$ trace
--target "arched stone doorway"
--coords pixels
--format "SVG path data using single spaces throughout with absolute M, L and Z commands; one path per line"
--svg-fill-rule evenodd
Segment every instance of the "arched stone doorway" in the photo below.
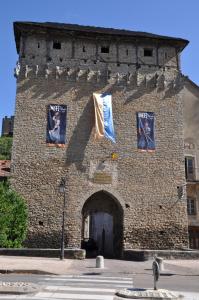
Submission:
M 83 220 L 82 229 L 82 247 L 86 249 L 88 256 L 102 255 L 109 258 L 115 257 L 120 258 L 122 251 L 123 229 L 123 210 L 119 202 L 112 195 L 105 191 L 99 191 L 94 194 L 88 198 L 83 207 L 82 212 L 82 222 Z

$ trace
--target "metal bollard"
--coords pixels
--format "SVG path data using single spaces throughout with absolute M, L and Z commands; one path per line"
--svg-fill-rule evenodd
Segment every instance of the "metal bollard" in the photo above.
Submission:
M 160 274 L 158 261 L 157 263 L 156 259 L 155 257 L 155 261 L 154 259 L 152 266 L 154 279 L 154 290 L 157 290 L 157 282 L 159 278 Z
M 96 268 L 104 268 L 104 257 L 102 256 L 97 256 L 96 259 Z
M 157 262 L 159 266 L 159 269 L 160 271 L 164 271 L 164 267 L 163 258 L 159 257 L 156 257 L 155 259 Z

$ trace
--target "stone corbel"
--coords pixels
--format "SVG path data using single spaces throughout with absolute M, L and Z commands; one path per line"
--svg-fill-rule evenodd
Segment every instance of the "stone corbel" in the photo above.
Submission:
M 25 67 L 25 78 L 27 78 L 29 73 L 32 71 L 32 67 L 31 69 L 27 64 Z
M 138 81 L 138 87 L 146 88 L 146 83 L 147 83 L 146 79 L 146 75 L 139 80 Z
M 107 72 L 107 80 L 109 84 L 113 84 L 117 82 L 118 73 L 112 73 L 111 69 L 110 71 L 109 69 Z
M 128 76 L 127 80 L 127 84 L 131 84 L 133 86 L 137 87 L 137 72 L 133 72 L 135 73 L 129 73 Z
M 66 76 L 67 80 L 76 81 L 77 73 L 78 72 L 77 69 L 73 68 L 67 68 L 66 74 L 68 74 Z
M 117 73 L 117 83 L 123 82 L 128 80 L 127 79 L 128 75 L 123 73 Z
M 19 77 L 21 67 L 19 61 L 18 63 L 17 61 L 16 66 L 14 69 L 14 77 L 17 78 L 18 78 L 18 75 Z
M 122 74 L 121 74 L 118 72 L 116 76 L 117 83 L 120 83 L 122 79 Z
M 36 78 L 37 76 L 39 71 L 39 67 L 40 66 L 36 65 L 35 72 Z
M 171 81 L 164 81 L 165 93 L 173 89 L 174 87 L 174 81 L 173 80 Z
M 111 81 L 111 70 L 108 69 L 107 72 L 107 81 L 109 82 L 110 79 Z
M 127 84 L 130 84 L 133 76 L 133 73 L 128 72 L 127 79 Z
M 81 78 L 82 80 L 82 77 L 86 75 L 88 71 L 84 69 L 79 69 L 79 71 L 77 73 L 76 79 L 78 82 Z
M 61 75 L 62 75 L 64 71 L 60 66 L 56 66 L 56 72 L 55 70 L 56 78 L 57 79 L 59 79 Z
M 71 68 L 68 68 L 67 71 L 67 78 L 68 78 L 72 77 L 75 73 L 75 69 Z
M 97 82 L 101 82 L 100 81 L 102 74 L 100 70 L 98 70 L 97 73 Z
M 166 83 L 164 74 L 163 73 L 159 75 L 157 79 L 156 86 L 158 90 L 159 91 L 164 90 L 165 86 Z
M 148 78 L 146 78 L 147 80 L 146 84 L 147 88 L 156 88 L 157 86 L 157 80 L 159 76 L 156 72 L 152 77 Z
M 65 71 L 66 71 L 66 78 L 68 79 L 69 78 L 69 74 L 70 68 L 68 66 Z
M 53 72 L 49 69 L 49 65 L 47 65 L 47 67 L 45 69 L 45 78 L 48 79 L 49 75 Z
M 97 72 L 92 70 L 88 70 L 87 78 L 87 82 L 88 80 L 89 82 L 95 79 L 97 74 Z

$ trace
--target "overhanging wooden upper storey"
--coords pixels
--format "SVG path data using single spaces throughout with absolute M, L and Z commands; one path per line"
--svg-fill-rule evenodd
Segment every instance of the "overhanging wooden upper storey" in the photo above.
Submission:
M 126 30 L 120 29 L 106 28 L 90 26 L 85 26 L 73 24 L 54 23 L 48 22 L 43 23 L 33 22 L 14 22 L 14 31 L 17 51 L 19 54 L 20 43 L 20 39 L 21 35 L 25 35 L 40 34 L 57 36 L 66 36 L 82 38 L 102 40 L 106 39 L 107 40 L 124 41 L 129 41 L 133 43 L 154 43 L 158 45 L 167 45 L 172 46 L 176 48 L 177 52 L 180 52 L 188 45 L 189 41 L 181 38 L 172 37 L 159 35 L 150 33 Z

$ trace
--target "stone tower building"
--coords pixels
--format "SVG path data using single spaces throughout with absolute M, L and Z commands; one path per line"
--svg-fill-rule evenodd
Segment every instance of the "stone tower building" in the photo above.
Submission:
M 67 24 L 49 23 L 15 22 L 14 27 L 16 46 L 19 58 L 15 71 L 17 79 L 17 87 L 12 164 L 12 186 L 26 198 L 29 209 L 29 229 L 26 245 L 30 247 L 59 248 L 64 195 L 58 191 L 61 180 L 65 181 L 66 212 L 65 225 L 66 248 L 79 248 L 92 242 L 98 252 L 108 256 L 121 257 L 131 249 L 137 248 L 148 249 L 174 249 L 188 247 L 188 237 L 186 203 L 186 194 L 183 189 L 185 183 L 183 141 L 183 120 L 181 95 L 182 83 L 180 69 L 180 53 L 189 42 L 186 40 L 147 33 Z M 95 140 L 95 117 L 93 93 L 111 95 L 116 143 L 107 139 Z M 62 131 L 59 136 L 59 142 L 56 142 L 55 129 L 62 125 Z
M 2 121 L 2 131 L 1 135 L 4 136 L 12 136 L 13 134 L 14 120 L 14 116 L 9 117 L 5 116 Z

